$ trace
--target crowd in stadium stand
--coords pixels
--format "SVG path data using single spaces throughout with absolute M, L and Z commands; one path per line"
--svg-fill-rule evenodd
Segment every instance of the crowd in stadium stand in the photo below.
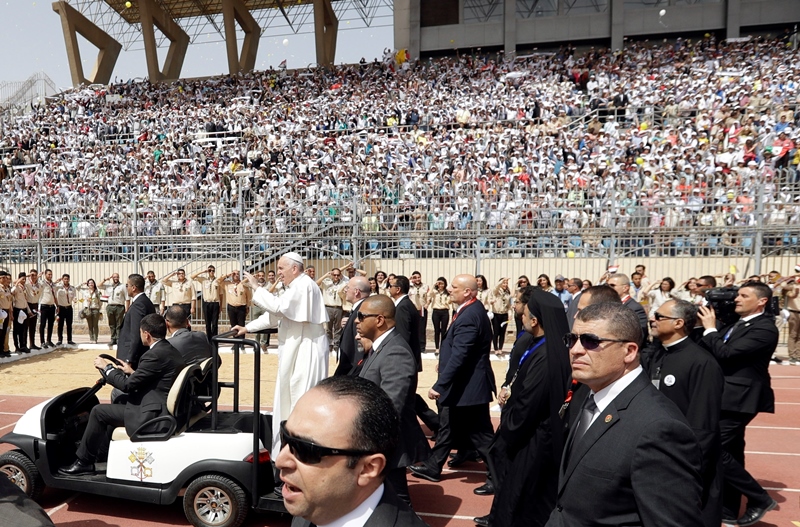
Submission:
M 800 221 L 796 141 L 800 138 L 800 55 L 784 39 L 758 39 L 728 44 L 709 38 L 660 43 L 629 43 L 623 52 L 593 49 L 581 54 L 568 47 L 553 53 L 535 53 L 508 61 L 468 55 L 398 64 L 391 59 L 325 69 L 260 71 L 239 76 L 163 83 L 128 82 L 82 88 L 63 94 L 3 128 L 0 205 L 0 228 L 5 238 L 54 237 L 110 237 L 121 234 L 168 235 L 239 232 L 241 225 L 247 233 L 312 233 L 330 222 L 357 223 L 366 233 L 402 230 L 463 231 L 480 223 L 482 229 L 531 231 L 556 228 L 575 236 L 570 243 L 577 248 L 604 244 L 602 239 L 586 235 L 592 228 L 641 229 L 651 242 L 711 248 L 740 244 L 763 211 L 764 225 L 775 228 L 770 243 L 790 246 L 797 238 L 779 231 Z

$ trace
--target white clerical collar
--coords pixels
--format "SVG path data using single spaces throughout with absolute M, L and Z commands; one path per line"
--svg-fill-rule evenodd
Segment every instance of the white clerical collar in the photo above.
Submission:
M 595 413 L 595 417 L 604 411 L 607 406 L 626 388 L 636 379 L 643 370 L 641 364 L 638 367 L 594 394 L 594 400 L 598 410 Z
M 685 336 L 679 340 L 671 343 L 669 344 L 661 344 L 665 347 L 664 348 L 668 349 L 682 342 L 688 338 L 688 336 Z
M 319 524 L 318 527 L 363 527 L 369 519 L 378 505 L 384 493 L 384 484 L 381 484 L 372 494 L 352 511 L 328 524 Z
M 378 349 L 379 347 L 385 339 L 394 329 L 394 326 L 380 336 L 373 342 L 372 349 L 373 351 Z
M 394 305 L 397 306 L 401 300 L 409 295 L 406 294 L 404 294 L 395 300 L 394 301 Z

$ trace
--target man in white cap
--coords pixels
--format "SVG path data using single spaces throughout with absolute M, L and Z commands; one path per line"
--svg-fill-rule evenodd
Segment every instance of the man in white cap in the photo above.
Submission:
M 254 332 L 273 327 L 278 320 L 278 345 L 279 359 L 273 409 L 273 423 L 279 423 L 288 417 L 300 397 L 328 375 L 328 359 L 329 345 L 324 326 L 328 319 L 321 290 L 304 271 L 303 259 L 296 253 L 290 252 L 283 255 L 278 261 L 277 274 L 285 289 L 281 296 L 276 296 L 260 285 L 254 275 L 243 273 L 254 290 L 253 302 L 262 307 L 265 313 L 245 326 L 236 326 L 232 328 L 240 336 L 248 332 Z M 273 458 L 281 450 L 279 426 L 273 426 Z

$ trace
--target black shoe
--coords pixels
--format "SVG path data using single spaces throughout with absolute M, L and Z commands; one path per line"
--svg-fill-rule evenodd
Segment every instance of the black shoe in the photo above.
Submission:
M 454 468 L 462 465 L 467 462 L 474 461 L 479 461 L 479 456 L 476 450 L 468 451 L 463 451 L 459 450 L 447 463 L 448 466 Z
M 75 346 L 76 344 L 76 343 L 72 341 L 68 341 L 67 345 L 68 343 L 68 345 Z
M 774 499 L 770 499 L 770 502 L 766 505 L 762 507 L 747 507 L 745 513 L 736 521 L 739 526 L 745 527 L 756 524 L 764 517 L 766 513 L 776 508 L 778 504 Z
M 412 474 L 420 478 L 428 480 L 434 482 L 440 482 L 441 480 L 440 474 L 435 471 L 424 464 L 422 464 L 409 466 L 409 470 L 413 473 Z
M 31 345 L 29 349 L 32 350 L 41 350 L 41 348 L 35 345 Z
M 10 352 L 2 351 L 4 352 L 0 352 L 0 358 L 9 358 L 11 357 L 11 353 Z
M 474 523 L 479 526 L 482 527 L 489 527 L 489 515 L 478 517 L 473 518 Z
M 92 463 L 85 462 L 79 459 L 75 459 L 77 460 L 71 465 L 67 467 L 62 467 L 58 470 L 58 474 L 63 475 L 70 476 L 74 476 L 93 473 L 95 472 L 95 465 Z
M 52 348 L 56 347 L 53 343 L 52 341 L 48 341 L 47 344 L 48 347 Z M 60 342 L 59 345 L 61 344 Z
M 62 341 L 58 341 L 56 345 L 56 347 L 63 347 L 63 343 Z
M 488 481 L 483 485 L 473 490 L 474 494 L 479 495 L 494 495 L 495 489 L 492 482 Z
M 30 350 L 26 348 L 20 348 L 22 349 L 18 349 L 15 351 L 19 354 L 26 353 L 30 353 Z
M 777 364 L 782 364 L 782 359 L 776 356 L 774 356 L 769 359 Z

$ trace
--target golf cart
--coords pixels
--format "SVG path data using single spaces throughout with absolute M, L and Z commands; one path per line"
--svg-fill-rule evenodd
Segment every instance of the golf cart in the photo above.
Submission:
M 143 425 L 129 438 L 124 427 L 114 429 L 106 462 L 96 463 L 96 473 L 73 476 L 59 475 L 58 468 L 73 462 L 91 410 L 99 401 L 96 394 L 106 383 L 105 373 L 93 387 L 74 389 L 39 404 L 28 410 L 16 424 L 13 431 L 0 438 L 0 443 L 8 443 L 17 448 L 0 455 L 0 471 L 34 500 L 40 498 L 45 486 L 155 504 L 172 504 L 184 489 L 183 506 L 188 522 L 197 527 L 237 527 L 244 521 L 250 510 L 286 512 L 281 496 L 276 491 L 276 483 L 268 449 L 271 445 L 271 415 L 258 411 L 260 403 L 260 346 L 256 341 L 231 338 L 231 332 L 212 338 L 212 357 L 200 363 L 187 366 L 178 375 L 169 393 L 167 404 L 170 415 L 156 418 Z M 239 411 L 239 354 L 244 348 L 254 349 L 254 411 Z M 234 382 L 218 381 L 219 344 L 233 344 Z M 233 411 L 219 411 L 218 402 L 220 388 L 233 388 Z M 154 425 L 166 429 L 165 423 L 170 429 L 162 433 L 151 433 Z M 101 355 L 105 359 L 118 362 L 113 356 Z

